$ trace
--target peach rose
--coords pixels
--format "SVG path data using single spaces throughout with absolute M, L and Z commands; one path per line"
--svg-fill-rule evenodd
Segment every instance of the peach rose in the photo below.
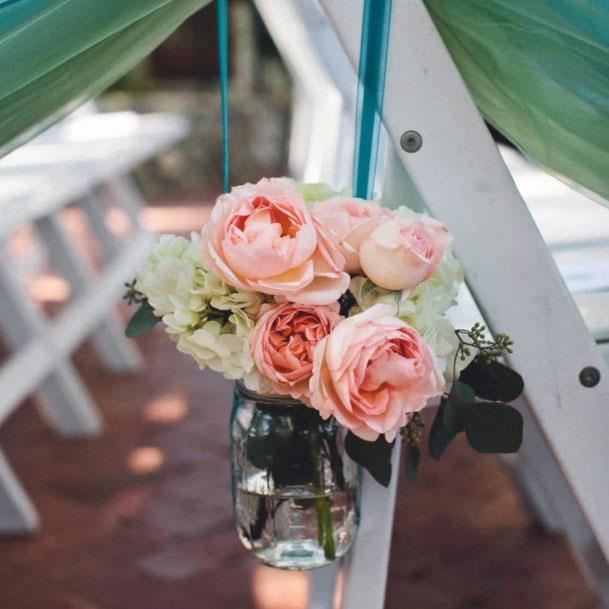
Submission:
M 413 288 L 430 277 L 435 272 L 446 250 L 452 242 L 452 238 L 445 226 L 437 220 L 426 216 L 406 218 L 397 217 L 382 224 L 372 232 L 360 246 L 360 261 L 364 272 L 374 283 L 383 288 L 391 290 L 399 290 Z
M 444 379 L 437 367 L 431 351 L 416 330 L 392 315 L 389 305 L 379 304 L 340 323 L 327 338 L 321 340 L 315 350 L 312 378 L 310 382 L 311 404 L 324 419 L 334 415 L 336 420 L 364 440 L 375 441 L 382 432 L 388 441 L 392 441 L 400 428 L 407 424 L 407 414 L 422 410 L 429 398 L 443 394 Z
M 361 271 L 359 256 L 359 249 L 362 242 L 383 222 L 393 217 L 392 213 L 387 209 L 377 204 L 360 199 L 335 197 L 316 204 L 313 210 L 313 215 L 319 218 L 336 237 L 340 251 L 345 258 L 345 270 L 350 273 L 357 273 Z
M 256 185 L 248 184 L 233 188 L 230 193 L 222 195 L 216 201 L 210 221 L 204 226 L 200 242 L 205 263 L 228 284 L 239 289 L 283 296 L 289 301 L 305 304 L 328 304 L 337 300 L 348 287 L 349 277 L 344 271 L 344 258 L 323 226 L 310 215 L 302 197 L 287 179 L 262 179 Z
M 254 360 L 258 369 L 271 383 L 276 392 L 284 395 L 289 394 L 295 399 L 309 398 L 309 381 L 311 376 L 314 350 L 320 340 L 326 337 L 343 318 L 338 313 L 338 304 L 326 306 L 301 305 L 287 303 L 276 306 L 265 305 L 253 331 L 251 344 Z

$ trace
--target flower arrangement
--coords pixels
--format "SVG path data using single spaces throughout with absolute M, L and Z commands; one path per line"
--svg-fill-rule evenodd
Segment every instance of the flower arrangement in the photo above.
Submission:
M 406 443 L 406 475 L 415 478 L 420 456 L 418 445 L 425 425 L 419 412 L 435 399 L 441 404 L 429 434 L 429 454 L 438 459 L 450 441 L 463 431 L 473 448 L 481 452 L 511 452 L 519 449 L 523 422 L 517 410 L 507 404 L 522 391 L 522 378 L 496 360 L 513 347 L 505 334 L 488 340 L 480 324 L 469 330 L 455 330 L 445 314 L 454 303 L 464 276 L 462 267 L 451 251 L 452 237 L 442 222 L 404 207 L 389 211 L 378 204 L 337 193 L 323 185 L 303 185 L 282 177 L 240 186 L 217 198 L 210 219 L 200 234 L 187 238 L 164 234 L 134 283 L 128 285 L 126 298 L 141 305 L 126 330 L 129 337 L 141 334 L 161 320 L 178 350 L 191 356 L 201 368 L 208 367 L 258 393 L 289 396 L 318 411 L 324 421 L 331 418 L 349 430 L 345 447 L 352 458 L 370 471 L 385 486 L 391 477 L 390 451 L 397 435 Z

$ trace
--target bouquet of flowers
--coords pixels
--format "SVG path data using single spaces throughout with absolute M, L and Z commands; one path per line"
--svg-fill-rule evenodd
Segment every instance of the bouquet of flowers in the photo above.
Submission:
M 389 211 L 378 204 L 338 193 L 321 184 L 300 184 L 283 177 L 240 186 L 217 198 L 209 222 L 189 239 L 164 234 L 125 297 L 140 306 L 127 327 L 128 336 L 140 335 L 161 320 L 180 352 L 190 355 L 202 369 L 208 367 L 237 382 L 231 427 L 235 519 L 241 540 L 264 563 L 285 568 L 313 568 L 345 554 L 357 532 L 357 477 L 352 461 L 366 468 L 378 483 L 388 486 L 392 475 L 391 452 L 398 434 L 404 443 L 406 477 L 416 479 L 420 458 L 419 446 L 425 427 L 420 411 L 435 400 L 441 403 L 428 436 L 429 455 L 438 460 L 457 434 L 464 432 L 471 446 L 480 453 L 517 451 L 522 437 L 522 417 L 508 402 L 523 391 L 522 378 L 496 359 L 512 349 L 512 341 L 503 333 L 487 340 L 484 326 L 456 330 L 445 315 L 457 298 L 464 270 L 451 251 L 452 237 L 442 222 L 404 207 Z
M 252 392 L 292 397 L 348 429 L 346 451 L 384 485 L 391 476 L 390 451 L 397 434 L 406 442 L 406 472 L 414 479 L 420 458 L 418 446 L 424 425 L 419 412 L 436 397 L 441 405 L 429 435 L 429 453 L 437 459 L 457 433 L 464 432 L 473 448 L 481 452 L 511 452 L 519 449 L 523 423 L 518 411 L 506 404 L 522 391 L 522 379 L 496 359 L 512 349 L 506 334 L 487 339 L 480 324 L 469 330 L 455 330 L 445 314 L 456 301 L 464 270 L 451 251 L 452 237 L 442 222 L 404 207 L 389 211 L 377 203 L 339 194 L 322 184 L 300 184 L 286 178 L 274 178 L 236 187 L 219 197 L 201 234 L 186 238 L 164 234 L 125 297 L 140 304 L 126 331 L 131 337 L 142 333 L 161 320 L 178 350 L 229 379 L 241 381 Z

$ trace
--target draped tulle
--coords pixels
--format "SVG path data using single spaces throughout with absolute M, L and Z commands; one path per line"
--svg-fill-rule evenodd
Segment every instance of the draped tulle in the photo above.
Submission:
M 609 1 L 598 0 L 424 0 L 478 106 L 488 120 L 538 163 L 604 197 L 609 197 Z
M 86 100 L 96 96 L 144 58 L 190 15 L 212 0 L 0 0 L 0 156 L 26 140 Z

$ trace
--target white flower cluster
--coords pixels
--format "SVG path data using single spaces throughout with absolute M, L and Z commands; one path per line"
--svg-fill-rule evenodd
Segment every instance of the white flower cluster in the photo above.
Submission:
M 204 267 L 197 235 L 193 234 L 190 240 L 180 236 L 168 235 L 161 236 L 158 245 L 148 258 L 137 279 L 135 287 L 145 295 L 155 314 L 162 319 L 168 334 L 176 341 L 178 350 L 191 356 L 201 369 L 208 367 L 232 380 L 247 378 L 256 371 L 249 347 L 250 336 L 254 326 L 254 321 L 262 303 L 261 294 L 238 290 L 226 284 L 208 269 Z

